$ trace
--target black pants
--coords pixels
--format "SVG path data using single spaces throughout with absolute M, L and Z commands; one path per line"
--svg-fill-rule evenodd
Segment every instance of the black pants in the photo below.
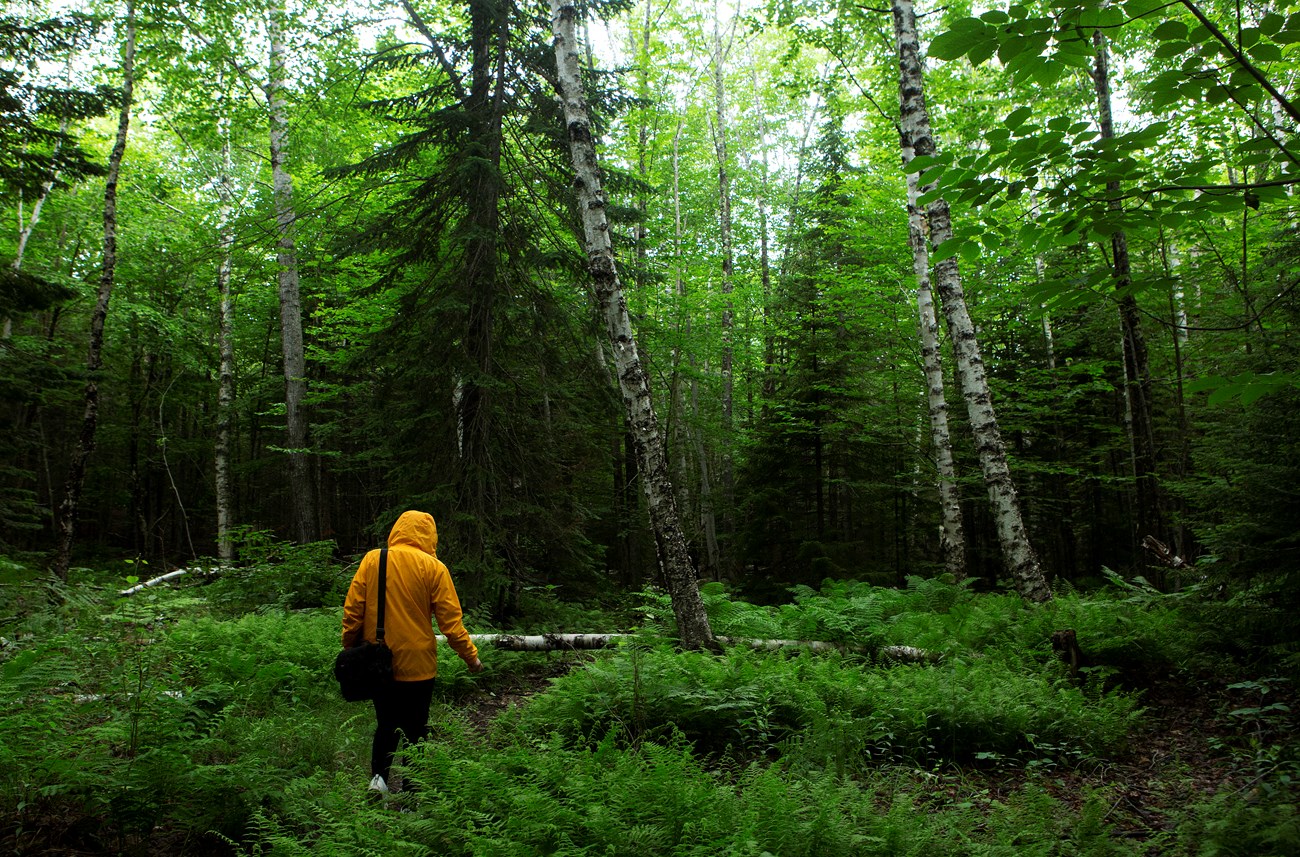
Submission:
M 399 732 L 412 744 L 425 738 L 428 732 L 428 721 L 435 678 L 421 681 L 397 681 L 373 700 L 377 722 L 372 745 L 371 770 L 373 775 L 380 775 L 387 781 L 390 777 L 390 771 L 399 742 Z

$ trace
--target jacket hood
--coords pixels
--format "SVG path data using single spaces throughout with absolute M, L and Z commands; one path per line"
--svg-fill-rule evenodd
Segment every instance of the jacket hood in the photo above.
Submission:
M 413 546 L 432 556 L 436 556 L 437 538 L 437 529 L 433 516 L 425 512 L 411 510 L 402 513 L 390 531 L 387 544 L 390 548 L 400 545 Z

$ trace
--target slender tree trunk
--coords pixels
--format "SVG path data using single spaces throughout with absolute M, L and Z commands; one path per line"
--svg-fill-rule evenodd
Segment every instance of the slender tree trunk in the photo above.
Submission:
M 575 28 L 577 8 L 564 0 L 550 0 L 559 92 L 563 105 L 575 175 L 574 186 L 584 231 L 584 243 L 595 290 L 613 348 L 620 386 L 634 434 L 660 563 L 666 579 L 683 644 L 690 648 L 715 646 L 681 528 L 649 386 L 649 379 L 641 364 L 610 241 L 609 227 L 587 103 L 583 99 Z
M 912 172 L 907 175 L 909 232 L 918 287 L 917 294 L 922 361 L 926 385 L 931 439 L 937 468 L 941 518 L 940 533 L 940 547 L 946 572 L 959 581 L 966 577 L 964 530 L 944 389 L 942 358 L 938 337 L 939 329 L 930 282 L 925 217 L 917 203 L 919 173 Z M 905 153 L 904 161 L 912 159 Z
M 676 451 L 678 465 L 675 472 L 679 510 L 690 509 L 687 490 L 689 470 L 688 429 L 685 416 L 685 397 L 682 390 L 681 347 L 675 343 L 672 352 L 672 369 L 670 385 L 670 415 L 676 413 L 676 419 L 669 422 L 669 437 L 672 449 Z M 682 256 L 682 227 L 680 177 L 680 141 L 683 123 L 679 119 L 673 136 L 672 153 L 672 169 L 673 173 L 672 196 L 674 220 L 673 247 L 673 265 L 674 273 L 673 294 L 681 321 L 678 341 L 689 337 L 690 315 L 685 310 L 686 288 Z
M 277 258 L 288 454 L 290 463 L 290 502 L 295 539 L 300 543 L 314 541 L 317 536 L 315 497 L 309 458 L 307 416 L 304 403 L 307 386 L 301 297 L 296 246 L 296 221 L 291 177 L 285 166 L 288 137 L 287 105 L 284 92 L 286 81 L 285 6 L 281 0 L 270 12 L 268 34 L 270 45 L 269 73 L 265 91 L 269 109 L 269 140 L 278 237 Z
M 759 260 L 761 291 L 763 301 L 765 324 L 763 359 L 763 382 L 765 395 L 771 395 L 775 390 L 768 390 L 768 385 L 774 377 L 775 367 L 775 336 L 771 319 L 771 268 L 769 244 L 769 226 L 768 203 L 770 174 L 767 141 L 767 122 L 760 95 L 757 72 L 754 78 L 755 113 L 759 122 L 761 161 L 761 173 L 758 200 L 760 256 Z
M 23 222 L 22 199 L 20 194 L 18 209 L 20 228 L 13 262 L 11 266 L 14 271 L 21 270 L 27 244 L 36 226 L 39 222 L 41 210 L 51 191 L 58 175 L 56 169 L 42 185 L 38 196 L 25 223 Z M 12 334 L 13 318 L 7 315 L 0 324 L 0 341 L 11 339 Z M 60 133 L 66 132 L 68 123 L 65 118 L 60 124 Z M 60 145 L 57 141 L 52 154 L 57 154 Z
M 1158 482 L 1151 381 L 1147 348 L 1141 326 L 1137 301 L 1129 289 L 1132 279 L 1126 231 L 1120 228 L 1111 235 L 1112 275 L 1118 296 L 1124 369 L 1126 406 L 1130 416 L 1129 433 L 1136 495 L 1135 544 L 1149 535 L 1167 542 Z M 1097 28 L 1093 37 L 1095 51 L 1093 77 L 1097 98 L 1101 137 L 1105 140 L 1114 138 L 1107 40 L 1102 30 Z M 1117 212 L 1121 209 L 1119 181 L 1107 182 L 1107 194 L 1112 197 L 1110 209 Z
M 935 265 L 934 277 L 956 358 L 958 375 L 990 501 L 1004 562 L 1025 598 L 1034 602 L 1048 601 L 1052 595 L 1024 525 L 1016 490 L 1010 474 L 975 330 L 965 303 L 956 257 L 951 256 Z M 914 157 L 933 156 L 936 151 L 925 101 L 923 76 L 912 0 L 893 0 L 892 9 L 899 52 L 901 123 L 904 158 Z M 926 206 L 932 246 L 937 249 L 952 238 L 951 216 L 947 202 L 940 197 Z
M 230 289 L 234 243 L 234 188 L 229 135 L 230 119 L 223 118 L 217 122 L 222 139 L 222 161 L 219 179 L 221 201 L 220 228 L 221 259 L 217 277 L 219 304 L 219 351 L 220 355 L 215 450 L 215 480 L 218 556 L 225 564 L 235 559 L 231 531 L 233 523 L 233 494 L 230 475 L 230 460 L 235 392 L 233 333 L 233 302 Z
M 723 303 L 721 320 L 722 350 L 720 371 L 722 384 L 721 404 L 723 433 L 721 459 L 723 530 L 725 536 L 731 537 L 731 510 L 734 498 L 734 478 L 731 454 L 733 428 L 734 400 L 734 259 L 731 186 L 728 164 L 728 126 L 726 112 L 725 64 L 730 50 L 730 40 L 724 46 L 716 4 L 714 14 L 713 67 L 714 101 L 714 137 L 719 189 L 719 224 L 721 247 L 721 288 Z
M 136 25 L 134 0 L 128 0 L 123 72 L 122 104 L 114 144 L 109 157 L 103 212 L 103 258 L 96 305 L 92 315 L 86 367 L 87 371 L 82 427 L 78 445 L 73 451 L 57 520 L 58 538 L 51 570 L 62 582 L 67 580 L 76 528 L 76 521 L 89 458 L 94 451 L 99 407 L 99 383 L 106 318 L 115 280 L 117 256 L 117 189 L 130 123 L 134 84 L 134 65 L 136 49 Z

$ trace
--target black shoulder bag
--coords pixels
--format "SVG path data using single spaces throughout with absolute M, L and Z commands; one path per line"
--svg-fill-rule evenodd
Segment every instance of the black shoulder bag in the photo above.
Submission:
M 337 656 L 334 670 L 343 698 L 350 702 L 373 699 L 375 695 L 393 681 L 392 652 L 385 642 L 384 620 L 385 616 L 386 572 L 388 549 L 384 548 L 380 551 L 379 564 L 379 579 L 376 642 L 362 641 L 360 645 L 344 649 Z

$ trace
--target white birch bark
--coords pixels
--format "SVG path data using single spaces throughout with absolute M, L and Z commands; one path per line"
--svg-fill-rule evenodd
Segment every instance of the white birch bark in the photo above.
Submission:
M 966 577 L 963 521 L 945 397 L 942 358 L 938 337 L 939 327 L 934 305 L 930 279 L 924 215 L 917 203 L 919 173 L 912 172 L 907 175 L 909 228 L 917 286 L 917 300 L 923 369 L 926 385 L 930 432 L 938 478 L 941 517 L 940 526 L 940 548 L 946 572 L 959 581 Z M 904 161 L 911 161 L 911 156 L 904 153 Z
M 550 633 L 537 635 L 477 634 L 470 636 L 476 645 L 490 645 L 500 650 L 513 651 L 562 651 L 599 650 L 644 640 L 644 635 L 620 633 Z M 899 645 L 865 647 L 822 641 L 748 638 L 717 636 L 716 640 L 724 645 L 739 646 L 772 651 L 793 648 L 816 652 L 832 652 L 870 654 L 883 661 L 906 663 L 933 663 L 942 659 L 939 653 L 915 647 Z M 446 638 L 438 635 L 438 642 L 445 644 Z
M 285 95 L 286 81 L 285 6 L 281 0 L 270 11 L 268 25 L 270 59 L 265 93 L 269 112 L 269 139 L 274 201 L 277 226 L 277 260 L 286 415 L 287 444 L 290 467 L 290 502 L 295 537 L 301 544 L 315 539 L 315 506 L 307 448 L 307 428 L 304 400 L 307 387 L 299 274 L 296 250 L 296 216 L 294 208 L 292 178 L 285 165 L 288 136 L 287 104 Z
M 1024 525 L 1016 490 L 1009 469 L 976 333 L 966 305 L 956 258 L 951 256 L 935 265 L 934 277 L 957 363 L 957 372 L 994 518 L 1004 562 L 1024 598 L 1034 602 L 1045 602 L 1053 597 Z M 923 75 L 912 0 L 891 0 L 899 57 L 900 79 L 900 125 L 904 158 L 932 156 L 936 151 L 925 101 Z M 937 250 L 952 237 L 951 216 L 947 202 L 940 197 L 926 205 L 931 244 Z
M 577 8 L 567 0 L 550 0 L 558 82 L 575 174 L 574 187 L 582 223 L 589 270 L 612 345 L 619 382 L 634 439 L 660 562 L 668 585 L 683 645 L 692 648 L 715 646 L 682 531 L 647 378 L 640 360 L 614 257 L 588 108 L 582 93 L 576 29 Z
M 216 434 L 214 455 L 218 556 L 225 563 L 233 560 L 233 543 L 230 533 L 233 521 L 233 494 L 230 475 L 230 456 L 235 392 L 233 334 L 233 303 L 230 289 L 234 243 L 234 188 L 229 135 L 230 119 L 222 118 L 217 124 L 222 140 L 222 160 L 219 178 L 220 210 L 220 237 L 221 257 L 217 278 L 219 305 L 219 369 Z
M 115 282 L 117 254 L 117 191 L 122 161 L 125 155 L 134 91 L 134 65 L 136 53 L 136 21 L 134 0 L 128 0 L 123 67 L 122 105 L 113 147 L 110 153 L 106 178 L 103 214 L 103 254 L 97 299 L 92 316 L 86 367 L 87 371 L 82 425 L 78 444 L 71 457 L 64 493 L 57 515 L 58 540 L 51 569 L 57 578 L 66 582 L 75 537 L 76 521 L 88 461 L 94 450 L 100 400 L 98 382 L 108 308 Z
M 731 35 L 724 46 L 715 2 L 713 40 L 714 138 L 719 190 L 719 227 L 721 246 L 721 290 L 723 301 L 721 320 L 722 348 L 720 372 L 722 384 L 721 402 L 723 437 L 721 458 L 724 519 L 729 519 L 734 490 L 731 454 L 734 405 L 734 258 L 731 185 L 728 163 L 728 125 L 726 111 L 725 65 L 731 46 Z
M 758 196 L 756 202 L 758 207 L 760 252 L 759 257 L 761 291 L 764 317 L 769 323 L 765 325 L 763 364 L 764 392 L 769 395 L 773 392 L 766 388 L 772 378 L 775 361 L 775 338 L 770 321 L 771 291 L 771 274 L 768 203 L 770 175 L 767 120 L 762 102 L 757 70 L 753 76 L 753 90 L 755 113 L 759 123 L 759 143 L 761 155 L 761 171 Z

